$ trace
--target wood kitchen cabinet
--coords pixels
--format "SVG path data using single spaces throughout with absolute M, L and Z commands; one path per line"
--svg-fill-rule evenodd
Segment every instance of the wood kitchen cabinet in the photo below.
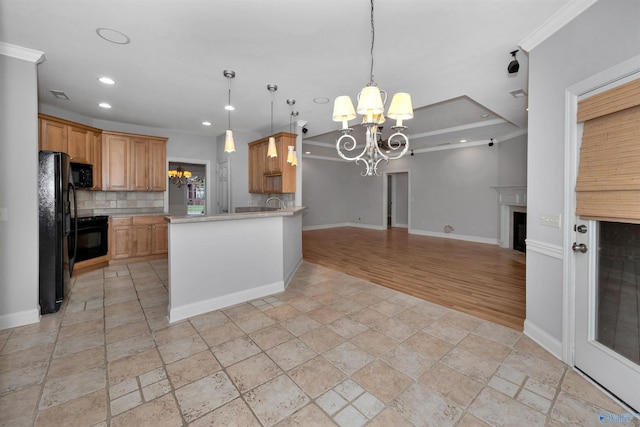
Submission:
M 168 253 L 168 228 L 163 216 L 145 216 L 125 217 L 113 218 L 110 241 L 111 249 L 111 260 L 121 260 L 126 259 L 128 263 L 133 260 L 137 261 L 149 258 L 157 258 Z
M 249 192 L 254 193 L 295 193 L 296 189 L 296 167 L 286 162 L 288 151 L 288 146 L 295 146 L 297 135 L 283 132 L 274 135 L 278 156 L 274 158 L 270 158 L 266 156 L 268 145 L 268 137 L 249 143 Z
M 95 173 L 95 167 L 100 165 L 96 163 L 96 153 L 100 151 L 99 137 L 102 130 L 79 124 L 39 113 L 39 150 L 46 150 L 64 152 L 70 156 L 72 162 L 90 164 L 94 166 L 94 175 Z
M 102 147 L 102 158 L 103 162 L 102 175 L 102 180 L 103 190 L 112 191 L 125 191 L 130 190 L 130 162 L 131 140 L 129 136 L 123 134 L 108 132 L 103 132 Z
M 166 138 L 154 137 L 113 132 L 103 132 L 102 146 L 103 162 L 102 182 L 104 190 L 115 191 L 166 191 Z
M 135 137 L 131 139 L 131 189 L 134 191 L 166 191 L 166 139 L 144 138 Z
M 111 218 L 111 228 L 109 236 L 109 249 L 111 260 L 127 259 L 133 256 L 133 242 L 132 217 L 127 217 L 125 218 Z

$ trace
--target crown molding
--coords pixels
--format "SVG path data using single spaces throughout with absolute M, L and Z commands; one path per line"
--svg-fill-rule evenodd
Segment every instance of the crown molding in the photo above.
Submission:
M 526 37 L 519 43 L 520 48 L 525 52 L 529 52 L 566 25 L 595 3 L 598 0 L 572 0 L 565 5 L 539 27 Z
M 45 60 L 45 56 L 44 52 L 22 47 L 4 42 L 0 42 L 0 55 L 3 55 L 26 61 L 32 62 L 38 64 Z

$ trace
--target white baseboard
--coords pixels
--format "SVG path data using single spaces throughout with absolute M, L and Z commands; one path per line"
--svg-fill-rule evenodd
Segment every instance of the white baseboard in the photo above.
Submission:
M 32 309 L 14 313 L 6 314 L 0 316 L 0 330 L 12 328 L 40 322 L 40 314 L 38 309 Z
M 495 238 L 489 238 L 476 236 L 453 234 L 452 233 L 434 232 L 430 231 L 413 229 L 409 229 L 408 233 L 413 234 L 426 236 L 433 237 L 444 238 L 482 243 L 498 245 L 498 240 Z
M 307 226 L 303 227 L 303 231 L 309 231 L 314 230 L 334 228 L 343 227 L 352 227 L 369 229 L 380 230 L 385 230 L 388 228 L 384 226 L 358 223 L 334 223 L 336 224 L 331 224 L 312 226 Z
M 173 323 L 190 317 L 238 304 L 284 291 L 284 281 L 274 283 L 234 293 L 229 294 L 199 302 L 176 307 L 169 307 L 169 322 Z
M 548 333 L 526 319 L 524 325 L 524 334 L 530 338 L 561 361 L 562 359 L 562 343 L 548 334 Z

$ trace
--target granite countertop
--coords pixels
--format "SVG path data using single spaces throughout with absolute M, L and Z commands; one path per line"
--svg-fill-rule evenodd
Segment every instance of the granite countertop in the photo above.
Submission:
M 135 213 L 126 213 L 108 214 L 109 217 L 117 218 L 126 217 L 130 217 L 151 216 L 165 216 L 168 214 L 164 212 L 137 212 Z
M 165 216 L 165 221 L 172 224 L 187 223 L 200 222 L 223 221 L 258 218 L 290 216 L 297 215 L 308 208 L 305 206 L 296 206 L 298 207 L 293 207 L 269 211 L 246 212 L 238 213 L 230 213 L 209 215 L 185 216 Z

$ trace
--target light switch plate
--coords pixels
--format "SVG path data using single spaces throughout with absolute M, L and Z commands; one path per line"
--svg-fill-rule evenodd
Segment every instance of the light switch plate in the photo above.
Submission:
M 544 213 L 540 215 L 540 224 L 545 226 L 557 228 L 561 228 L 561 214 L 559 213 Z
M 8 209 L 6 208 L 0 208 L 0 221 L 8 221 Z

